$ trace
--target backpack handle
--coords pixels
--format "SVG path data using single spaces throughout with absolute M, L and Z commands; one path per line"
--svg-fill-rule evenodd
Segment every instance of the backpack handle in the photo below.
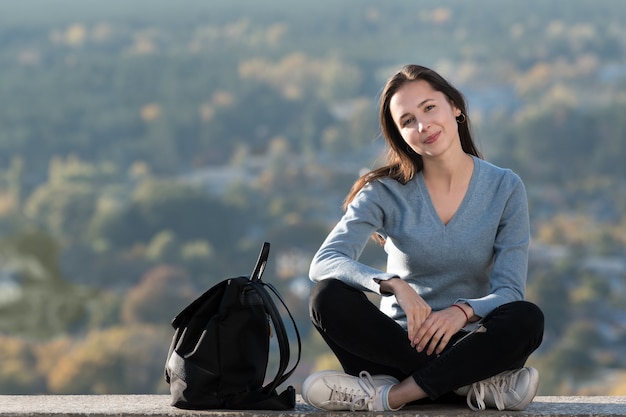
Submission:
M 270 242 L 264 242 L 256 264 L 254 269 L 250 277 L 250 281 L 260 281 L 268 261 L 270 246 Z

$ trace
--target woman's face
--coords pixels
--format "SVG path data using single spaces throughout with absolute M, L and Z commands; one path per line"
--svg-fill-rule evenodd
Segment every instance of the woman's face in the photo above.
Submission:
M 456 146 L 461 147 L 456 118 L 462 113 L 452 104 L 442 92 L 434 90 L 428 82 L 423 80 L 409 82 L 403 86 L 392 96 L 389 107 L 392 119 L 405 142 L 417 153 L 424 158 L 434 158 L 442 155 L 451 148 Z

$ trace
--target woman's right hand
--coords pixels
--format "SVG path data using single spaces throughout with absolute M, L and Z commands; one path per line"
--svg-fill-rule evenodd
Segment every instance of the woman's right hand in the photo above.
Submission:
M 391 278 L 390 280 L 380 281 L 380 292 L 391 293 L 395 296 L 398 303 L 406 315 L 407 319 L 407 325 L 408 335 L 412 348 L 417 344 L 415 339 L 418 331 L 424 322 L 431 313 L 432 309 L 414 289 L 410 287 L 407 282 L 399 278 Z

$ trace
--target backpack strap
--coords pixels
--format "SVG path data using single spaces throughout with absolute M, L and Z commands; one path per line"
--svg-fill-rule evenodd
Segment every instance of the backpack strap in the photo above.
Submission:
M 298 365 L 301 357 L 301 338 L 295 320 L 284 301 L 278 292 L 271 284 L 262 282 L 253 282 L 252 285 L 261 297 L 272 322 L 276 335 L 280 352 L 279 365 L 275 378 L 263 388 L 264 391 L 270 393 L 289 378 L 293 373 Z M 289 316 L 294 328 L 298 347 L 298 352 L 296 361 L 291 369 L 287 371 L 290 359 L 290 354 L 289 339 L 281 316 L 266 288 L 270 290 L 282 304 Z
M 263 388 L 264 391 L 270 393 L 289 378 L 296 368 L 299 363 L 301 356 L 301 338 L 295 320 L 284 301 L 277 290 L 271 284 L 263 282 L 261 278 L 268 261 L 270 246 L 270 242 L 264 242 L 255 267 L 250 278 L 250 283 L 262 299 L 266 310 L 272 322 L 276 335 L 278 343 L 280 356 L 278 370 L 274 379 Z M 298 354 L 296 362 L 292 368 L 287 372 L 290 358 L 290 354 L 289 339 L 281 316 L 276 306 L 266 288 L 270 290 L 280 302 L 288 314 L 295 330 L 298 348 Z

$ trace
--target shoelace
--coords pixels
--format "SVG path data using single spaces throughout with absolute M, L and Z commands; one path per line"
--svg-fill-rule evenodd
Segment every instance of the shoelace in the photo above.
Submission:
M 496 406 L 500 411 L 505 409 L 505 407 L 503 395 L 512 391 L 512 387 L 516 386 L 517 376 L 513 371 L 499 374 L 486 380 L 477 382 L 472 385 L 467 397 L 467 403 L 470 408 L 475 411 L 484 410 L 486 407 L 484 400 L 487 390 L 491 392 Z M 471 400 L 472 394 L 477 404 L 476 408 L 472 403 Z
M 331 386 L 331 394 L 327 404 L 350 405 L 350 411 L 360 411 L 369 409 L 369 406 L 375 395 L 376 391 L 371 375 L 366 371 L 362 371 L 357 379 L 360 389 L 337 386 Z

